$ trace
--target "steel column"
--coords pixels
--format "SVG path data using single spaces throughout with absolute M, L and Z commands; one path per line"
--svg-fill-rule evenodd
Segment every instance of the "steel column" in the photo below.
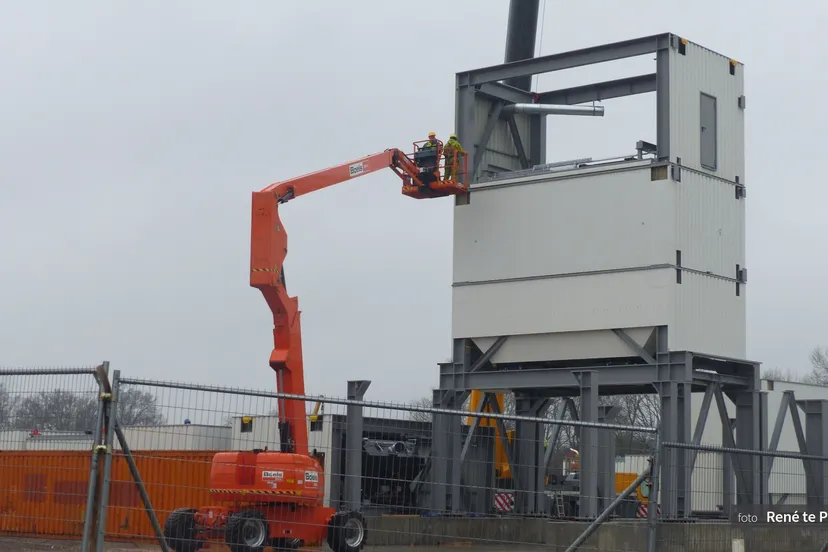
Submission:
M 762 424 L 761 393 L 757 390 L 747 390 L 728 393 L 735 406 L 736 416 L 735 444 L 737 448 L 748 450 L 764 450 L 767 442 L 762 435 Z M 744 481 L 745 488 L 737 494 L 737 500 L 739 504 L 762 504 L 762 462 L 760 457 L 755 455 L 740 454 L 736 468 L 742 472 L 740 479 Z
M 346 454 L 345 479 L 344 483 L 345 493 L 344 501 L 348 509 L 359 511 L 362 505 L 362 478 L 363 428 L 364 424 L 363 415 L 363 406 L 350 404 L 346 408 Z M 364 380 L 347 381 L 347 399 L 354 401 L 362 401 L 371 381 Z
M 607 509 L 616 498 L 615 485 L 616 430 L 602 428 L 599 432 L 599 446 L 600 452 L 599 459 L 599 510 Z M 599 406 L 599 423 L 613 423 L 620 411 L 619 406 Z
M 804 460 L 803 462 L 809 464 L 813 484 L 808 485 L 807 498 L 808 506 L 825 506 L 828 502 L 828 422 L 828 400 L 804 400 L 798 402 L 805 414 L 805 434 L 807 446 L 807 454 L 823 457 L 827 460 Z
M 538 475 L 546 471 L 543 465 L 543 444 L 544 429 L 542 423 L 517 420 L 515 432 L 515 462 L 512 466 L 512 473 L 518 475 L 515 487 L 515 512 L 523 514 L 535 514 L 543 512 L 544 505 L 541 499 L 544 495 L 545 478 Z M 523 394 L 516 394 L 516 415 L 530 417 L 540 417 L 540 412 L 548 406 L 548 399 L 534 397 Z
M 598 430 L 594 427 L 587 427 L 581 426 L 579 432 L 580 440 L 578 449 L 580 453 L 580 492 L 579 517 L 592 519 L 598 517 L 598 461 L 599 457 L 598 442 Z M 579 382 L 580 392 L 580 421 L 597 423 L 599 414 L 599 388 L 598 371 L 580 371 L 574 373 Z

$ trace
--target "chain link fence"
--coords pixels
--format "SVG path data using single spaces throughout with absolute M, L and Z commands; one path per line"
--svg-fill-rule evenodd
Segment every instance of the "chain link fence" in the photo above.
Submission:
M 125 378 L 105 364 L 97 367 L 60 370 L 0 370 L 0 550 L 34 550 L 31 538 L 48 539 L 56 549 L 96 551 L 120 542 L 151 549 L 190 552 L 229 545 L 236 552 L 261 549 L 294 550 L 301 546 L 323 546 L 336 551 L 416 549 L 457 546 L 495 550 L 597 550 L 611 552 L 647 550 L 752 551 L 819 550 L 828 539 L 824 525 L 740 523 L 738 514 L 760 515 L 746 504 L 746 486 L 759 485 L 773 506 L 805 509 L 815 505 L 814 485 L 822 484 L 824 457 L 783 452 L 761 452 L 694 444 L 661 443 L 655 427 L 629 425 L 622 399 L 607 398 L 601 408 L 601 423 L 579 422 L 577 400 L 561 399 L 531 405 L 538 416 L 515 415 L 508 398 L 483 394 L 460 410 L 437 409 L 423 403 L 395 404 L 364 400 L 370 382 L 349 382 L 344 398 L 318 397 Z M 669 474 L 689 473 L 691 491 L 662 515 L 662 489 L 677 482 L 659 480 L 665 466 Z M 286 412 L 303 412 L 301 419 L 286 419 Z

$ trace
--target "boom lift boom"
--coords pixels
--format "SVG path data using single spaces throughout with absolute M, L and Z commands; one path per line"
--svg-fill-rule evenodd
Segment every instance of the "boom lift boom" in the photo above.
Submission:
M 265 450 L 221 452 L 214 456 L 210 474 L 211 494 L 220 505 L 192 509 L 181 508 L 173 512 L 165 523 L 164 534 L 171 547 L 178 552 L 196 552 L 205 542 L 222 536 L 233 552 L 259 552 L 268 545 L 281 550 L 317 545 L 325 539 L 334 552 L 357 552 L 365 545 L 365 522 L 358 512 L 338 512 L 324 505 L 324 471 L 317 456 L 310 456 L 308 442 L 308 419 L 303 399 L 280 399 L 278 407 L 280 441 L 278 452 Z M 276 374 L 278 391 L 292 395 L 305 395 L 299 302 L 287 293 L 283 266 L 287 253 L 287 235 L 278 214 L 279 206 L 300 196 L 387 168 L 391 169 L 403 180 L 402 193 L 410 197 L 422 199 L 462 194 L 468 191 L 465 153 L 444 150 L 441 142 L 434 149 L 422 149 L 423 142 L 414 142 L 414 154 L 408 155 L 397 149 L 390 149 L 350 162 L 271 185 L 252 195 L 250 285 L 260 290 L 273 314 L 273 348 L 268 362 Z

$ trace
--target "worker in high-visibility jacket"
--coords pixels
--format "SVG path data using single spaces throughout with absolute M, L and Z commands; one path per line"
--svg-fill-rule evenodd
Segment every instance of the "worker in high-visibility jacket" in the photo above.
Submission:
M 425 150 L 438 149 L 439 144 L 436 138 L 436 133 L 432 130 L 428 135 L 428 141 L 424 143 L 420 149 Z
M 453 132 L 444 146 L 445 164 L 445 174 L 444 178 L 447 180 L 456 180 L 458 176 L 458 171 L 461 160 L 461 155 L 465 152 L 457 137 Z

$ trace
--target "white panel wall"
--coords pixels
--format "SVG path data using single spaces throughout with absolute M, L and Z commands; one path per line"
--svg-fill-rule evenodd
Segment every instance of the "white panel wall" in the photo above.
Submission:
M 188 425 L 171 425 L 147 427 L 130 427 L 124 428 L 124 435 L 130 448 L 135 451 L 148 450 L 227 450 L 231 443 L 232 430 L 228 427 L 186 424 Z M 120 450 L 120 443 L 115 447 Z
M 241 417 L 234 417 L 232 421 L 232 437 L 230 449 L 235 450 L 242 450 L 263 449 L 267 447 L 272 450 L 274 449 L 278 450 L 280 446 L 280 436 L 278 426 L 278 416 L 253 416 L 252 425 L 252 431 L 248 432 L 241 432 Z
M 731 181 L 740 176 L 741 182 L 745 182 L 744 129 L 744 111 L 738 107 L 738 98 L 744 94 L 744 66 L 738 63 L 734 75 L 729 74 L 729 58 L 688 41 L 684 56 L 676 49 L 670 49 L 670 74 L 669 78 L 670 108 L 670 138 L 671 162 L 681 157 L 681 164 Z M 700 117 L 701 92 L 717 98 L 717 171 L 710 171 L 701 166 L 700 159 L 701 128 Z
M 454 231 L 454 281 L 459 282 L 555 275 L 643 266 L 671 262 L 676 257 L 673 241 L 674 182 L 667 180 L 650 181 L 650 168 L 589 175 L 572 174 L 525 181 L 520 185 L 483 188 L 475 188 L 470 204 L 455 208 Z
M 740 295 L 736 296 L 735 283 L 716 277 L 683 270 L 681 285 L 674 285 L 675 293 L 675 314 L 673 318 L 673 325 L 668 328 L 668 348 L 677 351 L 686 350 L 735 358 L 746 358 L 746 286 L 740 286 Z
M 675 270 L 666 269 L 529 280 L 525 281 L 462 286 L 453 288 L 453 317 L 452 324 L 454 337 L 470 337 L 581 331 L 586 330 L 660 325 L 671 323 L 673 314 Z
M 681 181 L 674 186 L 677 194 L 675 205 L 676 248 L 682 252 L 682 265 L 697 270 L 735 278 L 735 264 L 745 267 L 745 219 L 746 199 L 735 199 L 735 184 L 696 171 L 682 170 Z
M 574 359 L 616 355 L 619 344 L 605 336 L 582 339 L 577 352 L 573 333 L 667 325 L 671 349 L 745 358 L 745 285 L 737 297 L 734 279 L 737 264 L 744 265 L 744 200 L 736 199 L 734 184 L 696 172 L 683 169 L 680 183 L 669 178 L 654 181 L 649 162 L 637 162 L 598 170 L 572 171 L 474 186 L 470 204 L 455 207 L 454 250 L 453 337 L 482 339 L 503 335 L 522 336 L 498 354 L 498 362 L 544 360 L 561 358 L 561 341 L 542 334 L 566 333 L 566 348 Z M 676 282 L 676 251 L 682 251 L 682 282 Z

